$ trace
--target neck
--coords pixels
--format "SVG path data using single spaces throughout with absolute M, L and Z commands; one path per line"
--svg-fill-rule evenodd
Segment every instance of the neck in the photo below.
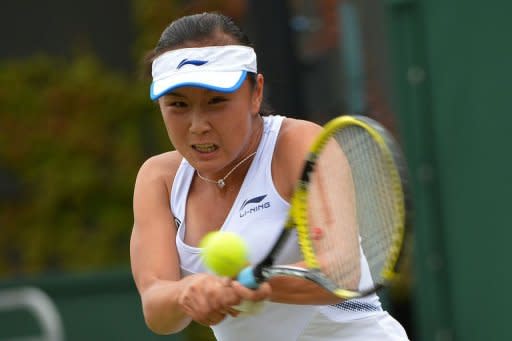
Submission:
M 259 118 L 258 123 L 258 129 L 255 133 L 256 137 L 243 154 L 243 156 L 234 161 L 230 167 L 226 167 L 225 173 L 219 177 L 211 177 L 205 176 L 201 174 L 196 169 L 196 172 L 199 178 L 204 181 L 214 185 L 221 189 L 225 188 L 228 183 L 234 184 L 239 176 L 236 175 L 246 174 L 249 168 L 253 158 L 257 150 L 262 136 L 263 130 L 263 118 L 258 115 Z

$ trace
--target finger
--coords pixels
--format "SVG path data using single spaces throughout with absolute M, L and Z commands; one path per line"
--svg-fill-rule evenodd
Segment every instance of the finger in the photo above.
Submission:
M 241 300 L 241 299 L 235 290 L 231 286 L 233 282 L 231 278 L 225 277 L 217 279 L 219 280 L 215 282 L 214 289 L 212 289 L 208 296 L 211 306 L 212 310 L 220 310 L 229 308 L 230 306 L 238 304 Z
M 181 308 L 185 313 L 193 318 L 197 318 L 196 310 L 201 309 L 202 304 L 201 306 L 198 295 L 190 295 L 189 293 L 185 292 L 180 297 L 178 301 L 178 305 L 179 304 Z
M 231 316 L 233 317 L 237 317 L 240 313 L 240 311 L 235 309 L 231 307 L 230 306 L 227 310 L 227 313 Z
M 187 290 L 182 296 L 179 301 L 180 305 L 185 313 L 191 317 L 192 319 L 206 323 L 205 318 L 212 312 L 211 303 L 208 295 L 203 292 L 195 290 Z
M 209 323 L 209 325 L 215 325 L 223 321 L 224 320 L 226 315 L 221 313 L 211 313 L 208 319 Z
M 257 298 L 260 299 L 265 299 L 270 298 L 270 297 L 272 293 L 272 289 L 269 283 L 262 283 L 256 292 Z
M 230 287 L 232 282 L 232 279 L 228 277 L 221 277 L 220 280 L 220 282 L 223 286 Z
M 208 326 L 217 324 L 222 321 L 225 317 L 226 315 L 219 312 L 213 312 L 211 311 L 207 313 L 202 313 L 194 318 L 195 321 L 203 325 Z
M 237 292 L 234 288 L 230 287 L 229 290 L 224 291 L 222 294 L 221 300 L 222 300 L 223 307 L 229 308 L 229 307 L 234 305 L 239 304 L 242 299 L 242 298 Z
M 231 286 L 237 294 L 244 298 L 253 295 L 254 290 L 248 288 L 243 285 L 237 281 L 233 281 L 231 284 Z
M 202 293 L 196 293 L 190 300 L 190 309 L 191 309 L 195 311 L 199 314 L 204 314 L 204 315 L 210 312 L 210 301 L 208 300 L 208 296 L 207 296 Z
M 235 291 L 242 299 L 243 300 L 252 300 L 255 296 L 256 289 L 251 289 L 247 288 L 241 284 L 237 283 L 235 285 L 235 282 L 232 286 Z
M 247 288 L 238 282 L 234 281 L 231 285 L 238 295 L 243 299 L 254 301 L 266 299 L 270 297 L 271 293 L 271 286 L 267 283 L 262 283 L 258 289 L 254 290 Z
M 230 293 L 234 290 L 230 287 L 230 280 L 228 279 L 218 277 L 215 281 L 208 283 L 205 292 L 206 303 L 208 304 L 210 311 L 216 311 L 220 310 L 226 306 L 225 301 L 226 297 L 230 297 Z

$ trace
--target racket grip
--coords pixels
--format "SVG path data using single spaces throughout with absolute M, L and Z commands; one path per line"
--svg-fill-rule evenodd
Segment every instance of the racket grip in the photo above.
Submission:
M 259 301 L 257 302 L 245 300 L 238 305 L 232 307 L 237 310 L 243 315 L 248 316 L 246 315 L 251 315 L 259 313 L 262 309 L 263 307 L 264 301 Z
M 252 267 L 246 267 L 239 273 L 236 280 L 246 287 L 252 289 L 256 289 L 260 286 L 256 279 L 254 275 L 254 272 Z

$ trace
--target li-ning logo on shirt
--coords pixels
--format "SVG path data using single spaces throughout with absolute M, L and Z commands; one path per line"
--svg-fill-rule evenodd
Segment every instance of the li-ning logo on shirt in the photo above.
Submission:
M 190 60 L 186 58 L 185 58 L 178 64 L 177 69 L 179 69 L 185 65 L 189 64 L 197 66 L 200 66 L 205 64 L 209 61 L 201 60 Z
M 251 214 L 270 207 L 270 202 L 267 201 L 262 203 L 262 202 L 266 197 L 268 195 L 262 195 L 244 201 L 241 206 L 240 209 L 240 216 L 241 218 L 249 214 Z

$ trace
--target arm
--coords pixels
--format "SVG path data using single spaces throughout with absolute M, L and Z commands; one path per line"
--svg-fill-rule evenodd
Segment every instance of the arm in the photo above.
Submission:
M 131 238 L 130 251 L 133 276 L 141 298 L 145 320 L 149 328 L 157 334 L 167 334 L 179 332 L 193 320 L 205 325 L 213 325 L 219 323 L 228 313 L 236 317 L 237 312 L 230 307 L 240 303 L 241 299 L 261 300 L 269 295 L 270 287 L 265 287 L 261 290 L 245 296 L 237 293 L 231 286 L 231 280 L 207 274 L 196 274 L 181 279 L 178 254 L 174 241 L 176 237 L 176 227 L 169 206 L 170 185 L 181 159 L 177 153 L 168 153 L 149 159 L 140 169 L 135 186 L 133 203 L 134 213 L 134 225 Z
M 270 296 L 270 300 L 274 302 L 290 304 L 315 305 L 323 305 L 340 303 L 342 300 L 328 291 L 310 281 L 304 279 L 287 276 L 277 276 L 268 280 L 268 282 L 261 285 L 270 285 L 272 294 Z M 238 282 L 233 282 L 232 286 L 241 294 L 251 290 L 245 287 Z M 299 267 L 305 267 L 304 263 L 300 262 L 292 265 Z
M 135 186 L 133 202 L 134 216 L 134 224 L 131 237 L 130 249 L 131 265 L 135 282 L 141 297 L 144 315 L 148 327 L 156 333 L 167 333 L 176 332 L 184 328 L 191 320 L 178 306 L 179 282 L 180 276 L 177 252 L 173 243 L 176 228 L 168 206 L 168 190 L 165 177 L 161 170 L 166 164 L 176 169 L 175 162 L 162 155 L 148 160 L 141 168 L 138 174 Z

